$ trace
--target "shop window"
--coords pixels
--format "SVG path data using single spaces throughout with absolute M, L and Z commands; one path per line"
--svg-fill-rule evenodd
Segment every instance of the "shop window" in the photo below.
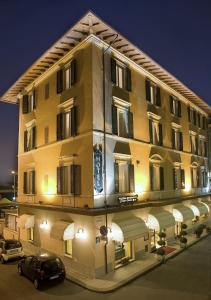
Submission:
M 124 243 L 116 242 L 115 243 L 115 259 L 116 267 L 120 266 L 126 263 L 132 259 L 133 259 L 133 245 L 132 241 L 129 241 Z
M 72 239 L 68 239 L 70 240 L 65 240 L 65 255 L 72 257 L 72 249 L 73 251 L 72 246 Z

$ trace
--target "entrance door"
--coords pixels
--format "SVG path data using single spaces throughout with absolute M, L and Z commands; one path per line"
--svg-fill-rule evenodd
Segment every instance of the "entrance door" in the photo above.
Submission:
M 115 242 L 115 266 L 117 267 L 123 265 L 127 263 L 133 259 L 133 241 L 130 241 L 122 243 L 118 242 Z

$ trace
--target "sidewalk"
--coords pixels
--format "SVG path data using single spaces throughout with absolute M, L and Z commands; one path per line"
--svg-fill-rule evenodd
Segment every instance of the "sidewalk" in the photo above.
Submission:
M 153 269 L 158 266 L 162 264 L 162 262 L 158 261 L 156 254 L 149 253 L 144 255 L 142 259 L 133 262 L 106 275 L 101 278 L 88 278 L 80 274 L 75 272 L 71 272 L 67 273 L 67 279 L 68 279 L 92 291 L 99 292 L 111 292 L 138 277 Z M 188 237 L 188 243 L 186 248 L 181 248 L 178 242 L 168 246 L 176 248 L 177 249 L 166 256 L 165 261 L 177 255 L 181 252 L 188 248 L 202 239 L 208 236 L 207 232 L 202 235 L 198 240 L 193 234 Z

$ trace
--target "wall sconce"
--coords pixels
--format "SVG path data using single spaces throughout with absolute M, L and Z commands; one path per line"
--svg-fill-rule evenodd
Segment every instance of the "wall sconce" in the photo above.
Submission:
M 87 238 L 87 234 L 85 230 L 83 228 L 79 228 L 75 235 L 76 238 L 78 239 L 85 240 Z
M 47 221 L 48 220 L 44 221 L 40 224 L 40 228 L 43 229 L 47 230 L 49 227 L 49 225 Z

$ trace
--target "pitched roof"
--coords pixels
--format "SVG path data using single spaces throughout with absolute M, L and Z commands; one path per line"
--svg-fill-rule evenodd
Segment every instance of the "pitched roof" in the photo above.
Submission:
M 174 90 L 199 107 L 209 115 L 211 112 L 211 107 L 201 98 L 172 75 L 157 63 L 141 50 L 130 42 L 123 36 L 93 13 L 94 12 L 89 11 L 74 25 L 51 47 L 24 72 L 19 78 L 0 98 L 1 101 L 13 103 L 17 103 L 18 94 L 22 91 L 31 83 L 50 68 L 53 65 L 58 61 L 67 53 L 88 36 L 92 33 L 108 44 L 112 42 L 112 47 L 146 70 L 154 76 L 169 86 Z

